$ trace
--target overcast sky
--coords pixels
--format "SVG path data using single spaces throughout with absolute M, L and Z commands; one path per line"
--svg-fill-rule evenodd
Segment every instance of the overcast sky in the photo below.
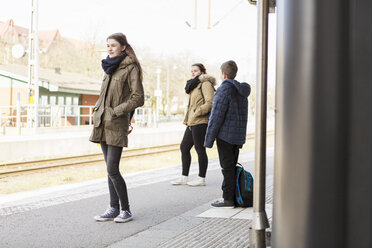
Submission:
M 102 43 L 109 34 L 116 32 L 122 32 L 127 35 L 128 40 L 135 48 L 146 47 L 158 54 L 175 54 L 186 50 L 213 63 L 221 63 L 230 59 L 236 60 L 240 70 L 240 76 L 244 76 L 246 80 L 254 80 L 256 63 L 256 7 L 249 4 L 247 0 L 211 0 L 211 26 L 220 20 L 218 24 L 211 29 L 207 29 L 208 21 L 208 0 L 197 0 L 197 29 L 195 30 L 186 25 L 186 21 L 194 26 L 194 0 L 62 0 L 39 0 L 39 30 L 59 29 L 62 36 L 92 41 L 96 36 L 95 41 Z M 29 13 L 31 0 L 0 0 L 0 21 L 5 21 L 12 18 L 16 25 L 29 27 Z M 270 71 L 269 80 L 273 82 L 273 71 L 275 55 L 274 51 L 275 43 L 275 15 L 270 17 Z

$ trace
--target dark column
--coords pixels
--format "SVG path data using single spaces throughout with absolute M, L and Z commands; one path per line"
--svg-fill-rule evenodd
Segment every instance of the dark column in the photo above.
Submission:
M 349 144 L 348 143 L 349 154 L 348 158 L 349 166 L 347 172 L 347 189 L 348 198 L 347 205 L 348 215 L 345 221 L 345 225 L 347 229 L 347 240 L 348 248 L 355 247 L 372 247 L 372 17 L 371 13 L 372 9 L 372 1 L 368 0 L 352 0 L 350 5 L 351 17 L 350 25 L 351 47 L 351 73 L 352 77 L 349 83 L 350 87 L 350 106 L 350 113 L 348 122 L 350 123 Z
M 273 247 L 285 248 L 354 247 L 372 247 L 371 237 L 372 187 L 372 110 L 372 55 L 371 51 L 372 37 L 371 14 L 372 6 L 369 0 L 282 0 L 277 2 L 278 34 L 277 49 L 277 87 L 275 165 L 274 211 L 273 230 Z

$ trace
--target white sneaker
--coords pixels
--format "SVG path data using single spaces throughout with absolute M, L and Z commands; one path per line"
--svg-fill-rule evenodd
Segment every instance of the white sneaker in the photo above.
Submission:
M 174 185 L 186 185 L 188 180 L 188 176 L 183 176 L 183 175 L 177 179 L 173 181 L 171 181 L 171 184 Z
M 196 180 L 188 182 L 187 185 L 192 186 L 204 186 L 206 185 L 205 178 L 198 176 L 198 178 Z

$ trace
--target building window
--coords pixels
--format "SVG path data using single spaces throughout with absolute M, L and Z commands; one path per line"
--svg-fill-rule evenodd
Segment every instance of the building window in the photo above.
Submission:
M 73 108 L 71 107 L 72 103 L 72 97 L 66 97 L 66 105 L 67 115 L 72 115 L 73 111 Z
M 54 106 L 55 104 L 56 106 L 56 96 L 50 96 L 50 105 Z
M 78 115 L 79 107 L 78 108 L 79 102 L 79 97 L 74 97 L 73 100 L 73 104 L 74 106 L 73 111 L 74 115 Z
M 79 105 L 79 97 L 74 97 L 73 100 L 73 104 L 75 105 Z
M 71 106 L 72 104 L 72 98 L 70 97 L 66 97 L 66 105 Z
M 42 95 L 41 98 L 41 105 L 48 105 L 48 96 Z
M 63 96 L 59 96 L 58 99 L 58 105 L 64 105 L 64 97 Z

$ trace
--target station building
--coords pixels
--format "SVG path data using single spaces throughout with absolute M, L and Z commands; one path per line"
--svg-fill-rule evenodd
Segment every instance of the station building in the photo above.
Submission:
M 93 79 L 79 74 L 64 72 L 58 70 L 54 71 L 46 69 L 39 69 L 39 103 L 41 107 L 38 112 L 43 114 L 43 106 L 47 106 L 51 109 L 58 109 L 63 112 L 59 113 L 63 123 L 66 115 L 67 121 L 66 125 L 76 125 L 80 120 L 80 124 L 89 124 L 89 117 L 84 115 L 89 115 L 90 109 L 83 106 L 94 106 L 99 96 L 101 80 Z M 19 93 L 19 105 L 25 106 L 30 104 L 30 94 L 27 76 L 27 67 L 20 65 L 0 65 L 0 103 L 2 116 L 15 116 L 17 102 Z M 51 116 L 40 120 L 40 126 L 51 126 L 53 122 L 49 121 L 53 114 L 48 112 L 43 116 Z M 83 115 L 78 119 L 76 116 Z
M 92 53 L 100 52 L 100 48 L 96 47 L 90 43 L 62 37 L 58 29 L 54 30 L 46 30 L 38 32 L 40 53 L 39 58 L 39 65 L 39 122 L 40 126 L 52 126 L 56 124 L 65 126 L 90 123 L 89 116 L 90 109 L 83 106 L 91 106 L 95 104 L 98 98 L 102 79 L 96 76 L 89 77 L 79 72 L 70 72 L 79 67 L 79 65 L 72 55 L 77 54 L 79 51 L 85 54 L 87 49 Z M 28 60 L 27 56 L 17 59 L 12 57 L 12 47 L 16 44 L 20 44 L 27 48 L 28 44 L 28 37 L 29 33 L 27 28 L 15 25 L 14 20 L 8 20 L 4 22 L 0 21 L 0 103 L 1 125 L 15 126 L 16 106 L 19 98 L 19 103 L 21 106 L 22 115 L 21 122 L 24 127 L 26 119 L 30 120 L 30 105 L 35 101 L 32 101 L 33 94 L 28 84 Z M 93 56 L 100 56 L 98 53 Z

